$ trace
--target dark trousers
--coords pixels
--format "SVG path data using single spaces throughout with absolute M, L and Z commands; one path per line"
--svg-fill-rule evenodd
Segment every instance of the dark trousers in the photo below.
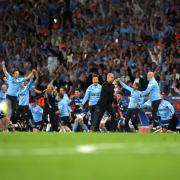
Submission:
M 13 124 L 15 124 L 17 122 L 16 113 L 18 105 L 18 101 L 16 96 L 13 96 L 7 95 L 7 99 L 10 103 L 11 109 L 11 115 L 10 119 Z
M 100 122 L 106 110 L 108 111 L 108 112 L 111 116 L 111 125 L 110 130 L 115 130 L 116 123 L 115 122 L 115 115 L 114 108 L 113 110 L 111 103 L 110 105 L 102 106 L 96 105 L 95 109 L 94 114 L 93 120 L 91 128 L 92 131 L 99 131 L 99 128 Z
M 155 122 L 159 122 L 159 117 L 157 115 L 158 108 L 161 102 L 161 99 L 153 101 L 152 102 L 152 116 L 153 124 Z
M 91 106 L 90 106 L 91 120 L 91 124 L 93 124 L 94 118 L 94 114 L 96 106 L 97 105 L 93 105 Z
M 139 109 L 128 109 L 125 119 L 125 130 L 126 132 L 130 132 L 131 131 L 129 125 L 129 121 L 131 118 L 131 121 L 136 131 L 137 129 L 138 131 L 138 125 L 139 119 L 138 115 L 139 113 Z
M 55 117 L 55 112 L 54 108 L 51 108 L 45 107 L 43 113 L 43 118 L 44 122 L 48 123 L 47 122 L 48 115 L 49 113 L 49 117 L 52 128 L 52 131 L 58 131 L 58 121 Z
M 174 112 L 174 114 L 171 120 L 169 125 L 168 130 L 175 131 L 176 131 L 176 127 L 177 127 L 179 121 L 177 116 Z
M 22 123 L 23 123 L 23 129 L 21 130 L 28 130 L 30 127 L 30 120 L 32 116 L 31 117 L 31 113 L 28 105 L 23 106 L 19 105 L 17 109 L 16 116 L 17 120 Z

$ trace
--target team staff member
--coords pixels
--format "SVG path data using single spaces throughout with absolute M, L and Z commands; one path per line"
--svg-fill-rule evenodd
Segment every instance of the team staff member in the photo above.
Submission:
M 89 102 L 89 104 L 91 116 L 91 122 L 92 124 L 94 115 L 95 107 L 100 97 L 101 91 L 102 86 L 99 83 L 98 85 L 99 81 L 98 75 L 96 75 L 94 74 L 92 78 L 92 80 L 93 84 L 88 87 L 86 91 L 85 95 L 82 102 L 82 106 L 84 106 L 88 100 Z
M 128 106 L 128 110 L 126 114 L 125 121 L 125 130 L 126 132 L 130 132 L 129 122 L 130 118 L 135 130 L 138 130 L 138 126 L 137 125 L 139 121 L 138 115 L 140 108 L 140 107 L 143 102 L 143 98 L 140 96 L 141 92 L 141 91 L 137 90 L 139 89 L 139 84 L 135 82 L 133 83 L 133 87 L 131 87 L 127 85 L 121 81 L 120 81 L 120 85 L 125 89 L 131 92 L 129 104 Z M 117 83 L 119 80 L 118 78 L 116 81 Z
M 24 77 L 19 77 L 19 71 L 15 70 L 13 73 L 13 76 L 10 75 L 7 70 L 5 65 L 5 61 L 2 62 L 3 71 L 7 79 L 6 81 L 8 86 L 7 93 L 7 99 L 10 101 L 12 113 L 10 118 L 13 123 L 16 123 L 16 118 L 15 113 L 17 109 L 18 103 L 17 97 L 17 93 L 19 90 L 19 86 L 22 82 L 26 81 L 31 78 L 32 75 L 35 70 L 34 70 L 27 76 L 23 78 Z
M 153 122 L 159 122 L 159 117 L 158 119 L 157 113 L 159 105 L 161 102 L 160 89 L 158 84 L 154 77 L 154 73 L 152 72 L 148 72 L 147 77 L 147 78 L 149 82 L 147 89 L 144 91 L 142 91 L 141 96 L 145 96 L 149 94 L 150 95 L 150 99 L 152 103 L 152 114 Z
M 107 81 L 104 83 L 103 83 L 101 92 L 99 101 L 98 102 L 95 109 L 93 120 L 91 128 L 92 131 L 99 131 L 99 125 L 102 118 L 106 110 L 111 116 L 111 122 L 112 120 L 111 129 L 109 130 L 113 130 L 115 127 L 115 113 L 113 109 L 112 104 L 114 100 L 114 88 L 115 86 L 113 84 L 114 79 L 114 75 L 112 73 L 108 73 L 107 77 Z
M 43 114 L 43 121 L 46 121 L 44 122 L 49 123 L 48 121 L 50 120 L 50 123 L 52 127 L 51 130 L 54 131 L 58 131 L 58 123 L 55 118 L 56 106 L 56 100 L 57 92 L 55 88 L 54 88 L 52 84 L 48 84 L 46 89 L 44 91 L 40 91 L 36 89 L 33 90 L 38 94 L 41 94 L 44 98 L 45 104 Z M 48 118 L 49 116 L 49 120 Z

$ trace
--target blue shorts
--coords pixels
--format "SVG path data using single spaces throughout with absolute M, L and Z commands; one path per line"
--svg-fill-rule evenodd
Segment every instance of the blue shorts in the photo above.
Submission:
M 42 121 L 37 121 L 39 122 L 33 122 L 32 127 L 32 128 L 39 129 L 39 131 L 42 127 Z
M 69 116 L 63 116 L 65 117 L 60 117 L 60 120 L 63 126 L 68 126 L 69 122 Z
M 161 127 L 164 128 L 168 129 L 171 121 L 171 119 L 169 120 L 161 120 Z

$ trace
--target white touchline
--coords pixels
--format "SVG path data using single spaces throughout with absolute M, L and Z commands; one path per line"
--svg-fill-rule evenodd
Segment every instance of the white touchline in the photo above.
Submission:
M 21 148 L 23 147 L 12 148 L 6 149 L 8 148 L 0 148 L 0 156 L 51 156 L 59 156 L 63 155 L 80 154 L 93 154 L 97 153 L 101 154 L 102 153 L 106 153 L 111 152 L 109 153 L 128 154 L 180 154 L 180 143 L 173 142 L 171 143 L 144 143 L 140 142 L 136 143 L 135 142 L 129 143 L 121 142 L 123 143 L 105 143 L 91 144 L 87 144 L 77 145 L 73 147 L 66 147 L 56 148 L 52 147 L 44 148 L 37 148 L 39 147 L 33 148 Z

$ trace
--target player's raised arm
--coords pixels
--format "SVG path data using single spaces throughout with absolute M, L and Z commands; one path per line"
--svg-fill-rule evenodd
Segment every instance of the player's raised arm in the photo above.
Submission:
M 2 65 L 3 71 L 6 77 L 10 76 L 9 75 L 8 71 L 7 70 L 5 65 L 5 61 L 2 61 Z
M 119 85 L 120 85 L 125 89 L 131 92 L 133 89 L 134 88 L 132 88 L 121 81 L 120 78 L 117 78 L 115 81 L 116 84 Z
M 24 77 L 25 80 L 29 80 L 36 72 L 36 70 L 34 68 L 32 71 L 28 76 Z

